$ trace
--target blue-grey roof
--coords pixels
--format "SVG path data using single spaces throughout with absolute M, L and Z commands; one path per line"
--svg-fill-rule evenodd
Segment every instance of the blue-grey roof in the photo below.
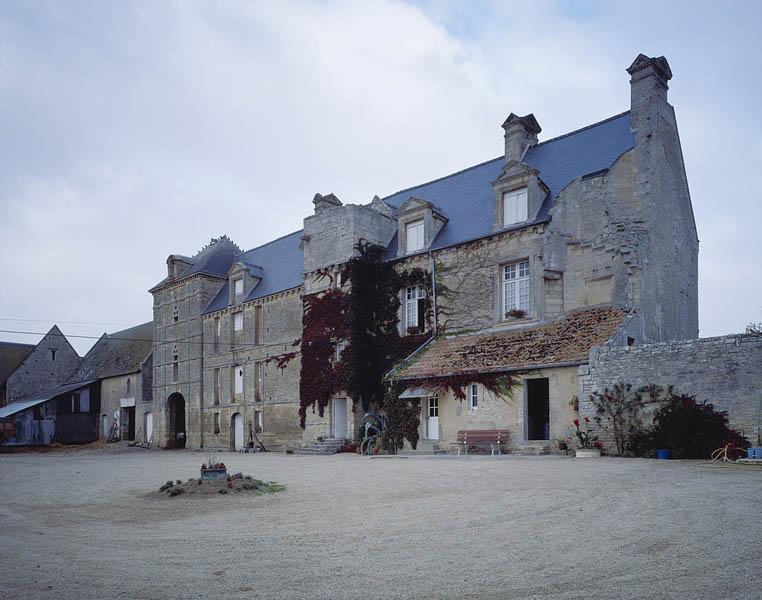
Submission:
M 209 245 L 192 258 L 193 264 L 182 273 L 181 277 L 186 277 L 198 273 L 203 273 L 217 275 L 227 277 L 228 271 L 236 255 L 240 254 L 240 249 L 228 238 L 223 236 L 216 242 Z
M 535 221 L 546 220 L 554 198 L 575 178 L 594 172 L 608 170 L 620 156 L 635 146 L 635 138 L 630 129 L 630 115 L 626 112 L 590 126 L 530 147 L 525 156 L 523 162 L 537 169 L 540 178 L 551 191 Z M 430 201 L 443 211 L 449 220 L 443 227 L 432 244 L 431 249 L 443 248 L 487 235 L 492 232 L 494 195 L 491 183 L 500 176 L 504 163 L 503 156 L 442 178 L 398 192 L 383 199 L 397 209 L 412 196 Z M 388 249 L 387 258 L 396 256 L 396 237 Z
M 548 197 L 534 222 L 546 220 L 553 200 L 574 178 L 608 170 L 621 155 L 635 146 L 635 136 L 630 130 L 629 111 L 587 127 L 533 146 L 527 152 L 523 162 L 537 169 L 540 178 L 549 189 Z M 504 164 L 503 156 L 430 182 L 403 190 L 384 198 L 389 205 L 398 208 L 412 196 L 431 202 L 448 218 L 430 249 L 438 249 L 492 234 L 494 198 L 492 184 L 500 175 Z M 220 260 L 219 274 L 226 275 L 233 262 L 241 261 L 253 268 L 261 268 L 262 279 L 244 301 L 249 301 L 301 285 L 303 281 L 303 255 L 300 245 L 301 230 L 243 253 Z M 228 307 L 228 284 L 226 283 L 205 310 L 205 314 Z M 199 265 L 202 255 L 208 248 L 194 258 L 195 263 L 183 276 L 202 270 Z M 396 235 L 387 250 L 388 259 L 396 258 Z
M 258 284 L 248 294 L 244 302 L 253 300 L 302 285 L 303 279 L 303 253 L 300 245 L 301 241 L 302 230 L 295 232 L 258 247 L 237 255 L 231 262 L 242 262 L 248 265 L 258 267 L 262 277 Z M 205 314 L 219 310 L 228 306 L 228 284 L 226 283 L 204 311 Z

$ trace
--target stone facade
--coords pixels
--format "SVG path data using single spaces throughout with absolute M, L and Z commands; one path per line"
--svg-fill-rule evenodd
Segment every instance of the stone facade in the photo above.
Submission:
M 223 278 L 202 274 L 198 274 L 179 281 L 170 280 L 154 292 L 153 406 L 155 415 L 153 425 L 154 437 L 158 445 L 172 447 L 178 445 L 196 448 L 203 447 L 203 429 L 201 425 L 204 394 L 202 311 L 225 283 Z M 176 413 L 182 413 L 183 426 L 175 427 Z
M 234 421 L 239 414 L 244 426 L 244 442 L 248 443 L 249 423 L 268 449 L 282 449 L 299 446 L 302 434 L 298 418 L 299 395 L 299 360 L 291 361 L 281 370 L 271 358 L 293 351 L 293 342 L 301 336 L 302 300 L 299 289 L 293 289 L 253 302 L 232 305 L 224 310 L 204 315 L 203 324 L 204 339 L 211 343 L 204 344 L 204 416 L 205 446 L 223 449 L 235 449 Z M 238 312 L 243 315 L 242 330 L 235 331 L 235 316 Z
M 756 443 L 762 406 L 762 336 L 738 334 L 718 337 L 665 342 L 628 347 L 609 345 L 593 349 L 590 354 L 589 365 L 580 367 L 580 415 L 593 417 L 594 409 L 589 399 L 590 393 L 610 388 L 617 382 L 629 383 L 636 387 L 651 384 L 666 386 L 672 385 L 676 393 L 694 395 L 697 400 L 712 403 L 716 410 L 727 411 L 731 427 L 743 432 L 751 442 Z
M 694 338 L 698 335 L 697 276 L 698 244 L 673 108 L 667 103 L 667 83 L 672 76 L 665 59 L 639 56 L 631 66 L 631 111 L 568 135 L 537 144 L 541 127 L 533 115 L 510 115 L 504 124 L 505 154 L 495 177 L 476 183 L 466 176 L 439 200 L 458 199 L 467 209 L 454 216 L 427 196 L 435 192 L 437 181 L 365 205 L 344 204 L 333 194 L 314 196 L 314 213 L 304 219 L 299 256 L 301 272 L 286 285 L 268 288 L 268 277 L 281 268 L 280 256 L 262 248 L 216 260 L 216 247 L 231 250 L 229 240 L 215 243 L 194 257 L 169 256 L 167 279 L 154 288 L 153 430 L 160 445 L 193 447 L 238 448 L 248 440 L 250 429 L 271 448 L 289 448 L 323 436 L 357 437 L 362 414 L 351 410 L 352 400 L 340 393 L 322 418 L 308 411 L 305 430 L 298 427 L 300 357 L 279 368 L 274 358 L 291 352 L 301 336 L 303 297 L 343 283 L 337 278 L 342 265 L 357 254 L 356 245 L 361 240 L 388 247 L 387 259 L 400 271 L 419 268 L 428 273 L 434 284 L 424 292 L 437 310 L 425 329 L 438 335 L 509 331 L 542 326 L 580 309 L 609 304 L 626 310 L 630 315 L 611 343 L 637 344 Z M 442 395 L 439 440 L 453 440 L 459 428 L 497 426 L 509 428 L 517 441 L 527 441 L 525 401 L 505 402 L 486 393 L 480 409 L 469 411 L 448 395 Z M 578 388 L 575 367 L 558 364 L 527 370 L 522 379 L 549 379 L 549 437 L 561 437 L 571 419 L 568 403 Z M 610 131 L 617 152 L 611 156 L 600 152 L 601 139 L 579 144 L 578 151 L 591 153 L 591 162 L 577 161 L 573 179 L 562 172 L 574 157 L 564 154 L 565 139 L 583 139 L 590 129 Z M 522 276 L 523 310 L 508 310 L 505 279 L 513 266 Z M 407 334 L 406 317 L 408 290 L 401 290 L 400 333 Z M 506 203 L 513 202 L 511 194 L 523 195 L 525 205 L 511 218 Z M 477 215 L 469 203 L 476 200 L 492 203 Z M 543 163 L 543 150 L 555 148 L 555 163 Z M 556 175 L 566 183 L 551 192 Z M 472 234 L 471 220 L 483 228 Z M 268 265 L 252 258 L 270 256 Z M 420 223 L 423 231 L 407 225 Z
M 6 385 L 7 402 L 14 402 L 47 390 L 65 382 L 72 374 L 78 366 L 81 359 L 63 334 L 57 326 L 53 326 L 21 364 L 8 378 Z

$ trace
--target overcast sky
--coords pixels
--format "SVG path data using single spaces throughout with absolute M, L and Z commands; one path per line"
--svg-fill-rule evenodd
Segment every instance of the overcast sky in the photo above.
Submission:
M 66 334 L 96 336 L 152 319 L 152 301 L 148 289 L 163 278 L 169 253 L 193 254 L 212 238 L 226 233 L 245 250 L 300 228 L 315 192 L 333 192 L 345 202 L 361 203 L 503 154 L 502 123 L 509 112 L 536 114 L 545 140 L 629 109 L 628 66 L 638 53 L 667 56 L 674 74 L 669 95 L 676 110 L 700 240 L 699 296 L 701 336 L 740 332 L 749 321 L 762 321 L 762 127 L 760 123 L 762 3 L 584 2 L 239 2 L 1 1 L 0 10 L 0 329 L 44 332 L 56 321 Z M 37 341 L 40 336 L 0 333 L 0 340 Z M 82 355 L 94 341 L 73 338 Z

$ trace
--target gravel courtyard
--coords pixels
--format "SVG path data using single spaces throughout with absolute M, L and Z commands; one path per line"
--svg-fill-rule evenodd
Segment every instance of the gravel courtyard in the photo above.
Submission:
M 230 469 L 287 485 L 285 492 L 259 496 L 150 498 L 147 494 L 168 479 L 196 477 L 205 454 L 187 451 L 101 450 L 0 456 L 1 521 L 0 552 L 0 598 L 388 598 L 762 598 L 762 471 L 703 467 L 700 462 L 546 457 L 424 457 L 371 459 L 354 455 L 316 456 L 219 454 Z

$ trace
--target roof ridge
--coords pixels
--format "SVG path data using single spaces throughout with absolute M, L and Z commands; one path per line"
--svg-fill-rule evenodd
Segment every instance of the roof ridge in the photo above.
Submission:
M 257 246 L 247 250 L 243 251 L 235 256 L 234 260 L 243 255 L 253 251 L 257 250 L 286 238 L 303 232 L 303 227 L 302 229 L 286 234 Z
M 386 200 L 394 196 L 407 192 L 412 191 L 430 184 L 438 182 L 461 174 L 473 169 L 481 167 L 495 161 L 504 159 L 504 154 L 496 158 L 490 159 L 443 176 L 415 185 L 399 190 L 381 198 L 381 200 Z M 530 150 L 534 148 L 554 142 L 606 123 L 622 117 L 631 112 L 628 110 L 583 127 L 541 142 L 530 147 Z
M 630 109 L 626 111 L 580 128 L 538 143 L 530 147 L 530 150 L 534 148 L 554 142 L 576 134 L 581 132 L 617 119 L 622 117 L 625 115 L 630 113 Z
M 418 189 L 424 186 L 444 180 L 461 174 L 470 170 L 478 168 L 498 160 L 501 160 L 505 157 L 501 155 L 495 158 L 487 160 L 472 166 L 464 168 L 458 171 L 433 179 L 429 181 L 408 187 L 388 195 L 381 198 L 384 201 L 399 194 Z

